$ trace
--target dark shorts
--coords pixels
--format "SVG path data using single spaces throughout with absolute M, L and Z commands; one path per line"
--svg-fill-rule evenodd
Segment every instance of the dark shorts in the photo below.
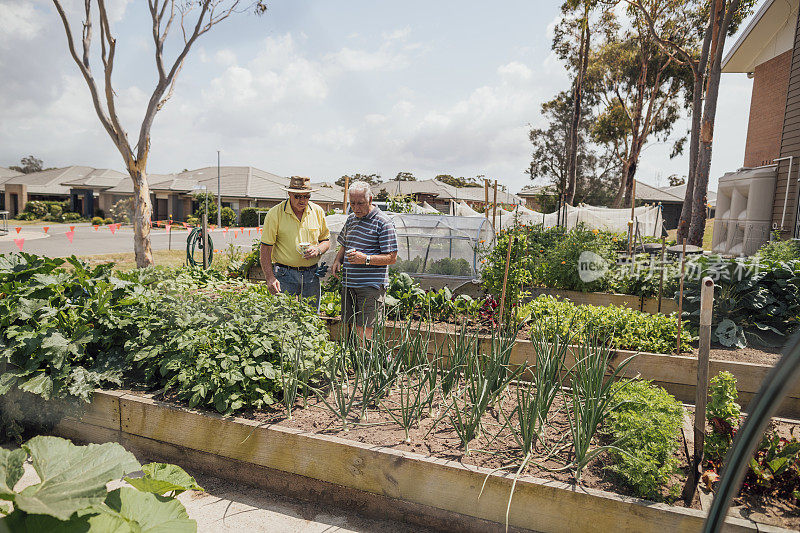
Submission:
M 342 321 L 347 324 L 354 324 L 361 327 L 374 327 L 382 315 L 384 307 L 385 288 L 364 287 L 354 288 L 343 287 L 342 292 L 341 304 L 342 314 Z

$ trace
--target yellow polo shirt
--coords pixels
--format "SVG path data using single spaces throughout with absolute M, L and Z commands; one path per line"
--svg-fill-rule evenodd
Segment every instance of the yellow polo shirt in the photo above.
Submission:
M 325 213 L 321 207 L 313 202 L 309 202 L 302 216 L 302 220 L 298 219 L 291 207 L 288 199 L 271 208 L 265 218 L 262 230 L 261 243 L 272 246 L 272 262 L 294 267 L 302 267 L 315 265 L 318 261 L 318 257 L 306 260 L 299 251 L 299 243 L 304 242 L 314 244 L 330 239 L 330 233 L 325 220 Z

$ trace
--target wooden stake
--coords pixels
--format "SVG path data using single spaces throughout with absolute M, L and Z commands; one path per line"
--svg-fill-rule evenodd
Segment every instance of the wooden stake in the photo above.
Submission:
M 348 200 L 349 180 L 349 176 L 345 176 L 344 196 L 343 201 L 343 214 L 347 215 Z
M 660 279 L 658 297 L 658 313 L 662 312 L 661 311 L 662 305 L 662 296 L 663 288 L 664 272 L 665 262 L 664 264 L 665 254 L 665 238 L 666 237 L 662 236 L 662 243 L 660 265 Z
M 697 380 L 694 419 L 694 449 L 693 460 L 687 480 L 682 495 L 685 502 L 690 503 L 694 497 L 702 466 L 706 421 L 706 410 L 708 391 L 709 357 L 714 294 L 714 281 L 710 276 L 702 279 L 701 292 L 700 320 L 699 335 L 699 346 L 697 368 Z
M 504 315 L 504 308 L 505 304 L 508 275 L 512 245 L 513 245 L 514 235 L 513 233 L 509 233 L 509 239 L 506 258 L 503 281 L 501 296 L 500 311 L 500 316 L 498 324 L 501 329 Z
M 681 339 L 682 317 L 683 289 L 684 290 L 685 263 L 686 245 L 686 238 L 682 244 L 681 265 L 681 274 L 679 288 L 679 297 L 677 319 L 678 319 L 677 338 L 676 353 L 681 354 Z
M 485 198 L 484 211 L 485 217 L 488 221 L 489 215 L 489 191 L 488 193 L 489 187 L 489 183 L 488 179 L 484 179 Z
M 492 220 L 493 226 L 495 229 L 496 234 L 498 231 L 496 224 L 497 199 L 497 191 L 498 185 L 497 180 L 494 180 L 494 188 L 493 207 Z

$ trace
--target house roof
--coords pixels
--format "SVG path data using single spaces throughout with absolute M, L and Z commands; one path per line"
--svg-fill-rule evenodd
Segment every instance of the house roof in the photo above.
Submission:
M 798 11 L 799 0 L 765 0 L 749 22 L 723 59 L 722 71 L 728 73 L 749 73 L 754 71 L 755 67 L 793 48 Z
M 682 199 L 685 197 L 686 189 L 686 183 L 681 185 L 674 186 L 663 188 L 665 190 L 678 197 Z M 717 191 L 707 190 L 707 201 L 712 207 L 716 207 Z
M 22 175 L 22 173 L 4 167 L 0 167 L 0 184 L 1 184 L 10 179 L 14 177 Z
M 372 188 L 374 195 L 384 190 L 391 196 L 415 194 L 413 193 L 429 194 L 441 200 L 462 200 L 476 202 L 485 202 L 485 190 L 482 186 L 456 187 L 441 182 L 435 179 L 418 181 L 391 181 L 375 185 Z M 506 191 L 498 190 L 498 203 L 517 204 L 521 203 L 520 198 Z M 493 198 L 493 191 L 491 188 L 489 192 L 490 202 Z
M 8 184 L 23 184 L 27 186 L 27 192 L 30 194 L 53 195 L 68 195 L 71 187 L 63 183 L 85 178 L 98 170 L 91 167 L 81 166 L 70 166 L 26 174 L 22 174 L 11 178 L 0 184 L 0 188 Z
M 527 185 L 516 195 L 523 198 L 535 196 L 540 194 L 547 189 L 553 187 L 549 185 Z
M 91 169 L 89 172 L 74 179 L 68 179 L 60 184 L 69 187 L 79 187 L 105 190 L 118 185 L 121 181 L 126 180 L 129 176 L 120 172 L 110 169 Z

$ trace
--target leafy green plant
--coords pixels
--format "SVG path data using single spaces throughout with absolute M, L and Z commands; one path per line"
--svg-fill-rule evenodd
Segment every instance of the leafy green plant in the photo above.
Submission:
M 613 463 L 607 468 L 619 475 L 624 484 L 630 488 L 636 496 L 652 499 L 660 499 L 661 489 L 669 483 L 671 476 L 678 470 L 678 461 L 674 454 L 679 446 L 684 411 L 680 403 L 664 389 L 643 380 L 633 380 L 628 382 L 616 382 L 613 387 L 619 406 L 609 414 L 606 424 L 614 447 L 608 451 Z
M 247 208 L 243 208 L 240 213 L 240 222 L 241 226 L 246 227 L 257 227 L 259 224 L 257 208 L 249 207 Z
M 800 260 L 800 241 L 792 239 L 781 240 L 779 233 L 774 233 L 771 240 L 760 247 L 755 257 L 761 261 L 770 262 L 786 262 Z
M 668 354 L 674 351 L 678 332 L 677 319 L 674 315 L 650 314 L 624 307 L 606 306 L 576 305 L 569 301 L 546 295 L 542 295 L 531 302 L 531 310 L 530 317 L 532 322 L 541 321 L 544 332 L 552 339 L 559 335 L 566 335 L 568 324 L 574 324 L 576 340 L 584 339 L 584 325 L 590 323 L 601 337 L 606 338 L 612 347 L 618 349 Z M 681 332 L 681 351 L 690 351 L 693 338 L 685 322 Z
M 190 476 L 174 465 L 140 465 L 133 455 L 117 443 L 93 444 L 78 447 L 65 439 L 37 435 L 20 448 L 12 451 L 0 448 L 0 498 L 12 502 L 15 509 L 0 520 L 0 528 L 10 531 L 78 531 L 98 532 L 113 531 L 125 532 L 166 530 L 178 533 L 197 531 L 196 521 L 189 519 L 185 509 L 179 501 L 171 497 L 161 496 L 167 492 L 176 493 L 191 489 L 202 490 Z M 23 475 L 23 464 L 29 456 L 40 481 L 17 492 L 13 489 Z M 105 486 L 108 482 L 140 469 L 145 469 L 145 477 L 139 480 L 126 478 L 135 488 L 122 487 L 109 492 Z
M 768 494 L 784 500 L 800 499 L 800 441 L 793 435 L 793 427 L 789 439 L 779 436 L 774 430 L 765 434 L 756 452 L 750 462 L 743 484 L 743 489 L 749 493 Z
M 706 418 L 711 425 L 712 429 L 706 437 L 704 443 L 704 452 L 706 459 L 716 465 L 720 465 L 732 443 L 740 421 L 741 413 L 740 407 L 736 401 L 738 394 L 736 387 L 736 378 L 729 372 L 723 371 L 710 380 L 709 391 L 710 400 L 707 405 Z
M 16 418 L 8 405 L 16 390 L 38 396 L 45 400 L 71 398 L 87 400 L 96 386 L 112 383 L 119 384 L 122 367 L 121 345 L 126 325 L 127 308 L 133 303 L 128 294 L 128 283 L 112 276 L 110 263 L 91 268 L 76 258 L 52 259 L 21 253 L 0 256 L 0 361 L 7 366 L 0 379 L 0 402 L 3 406 L 5 432 L 16 439 L 21 436 L 23 420 Z
M 526 235 L 518 232 L 504 232 L 500 233 L 496 245 L 482 261 L 485 262 L 484 267 L 481 272 L 482 286 L 487 293 L 493 296 L 495 300 L 499 302 L 501 298 L 509 245 L 509 239 L 513 237 L 513 243 L 511 247 L 510 260 L 508 264 L 508 276 L 506 285 L 505 316 L 510 314 L 511 309 L 529 294 L 527 290 L 530 286 L 533 279 L 531 273 L 533 262 L 531 257 L 527 254 L 528 244 Z
M 684 292 L 684 316 L 693 324 L 699 324 L 701 279 L 709 275 L 715 280 L 712 322 L 712 338 L 726 346 L 744 347 L 749 343 L 769 344 L 766 335 L 784 337 L 796 329 L 800 312 L 800 261 L 779 262 L 759 261 L 748 258 L 734 258 L 728 259 L 717 256 L 703 256 L 694 261 L 691 267 L 692 275 L 687 277 Z
M 547 250 L 541 263 L 537 265 L 536 276 L 536 281 L 544 286 L 586 292 L 606 291 L 608 287 L 608 275 L 592 281 L 583 281 L 579 274 L 579 263 L 581 255 L 585 252 L 590 252 L 597 255 L 610 266 L 616 263 L 616 252 L 609 234 L 602 233 L 586 229 L 583 225 L 579 226 L 567 232 Z

